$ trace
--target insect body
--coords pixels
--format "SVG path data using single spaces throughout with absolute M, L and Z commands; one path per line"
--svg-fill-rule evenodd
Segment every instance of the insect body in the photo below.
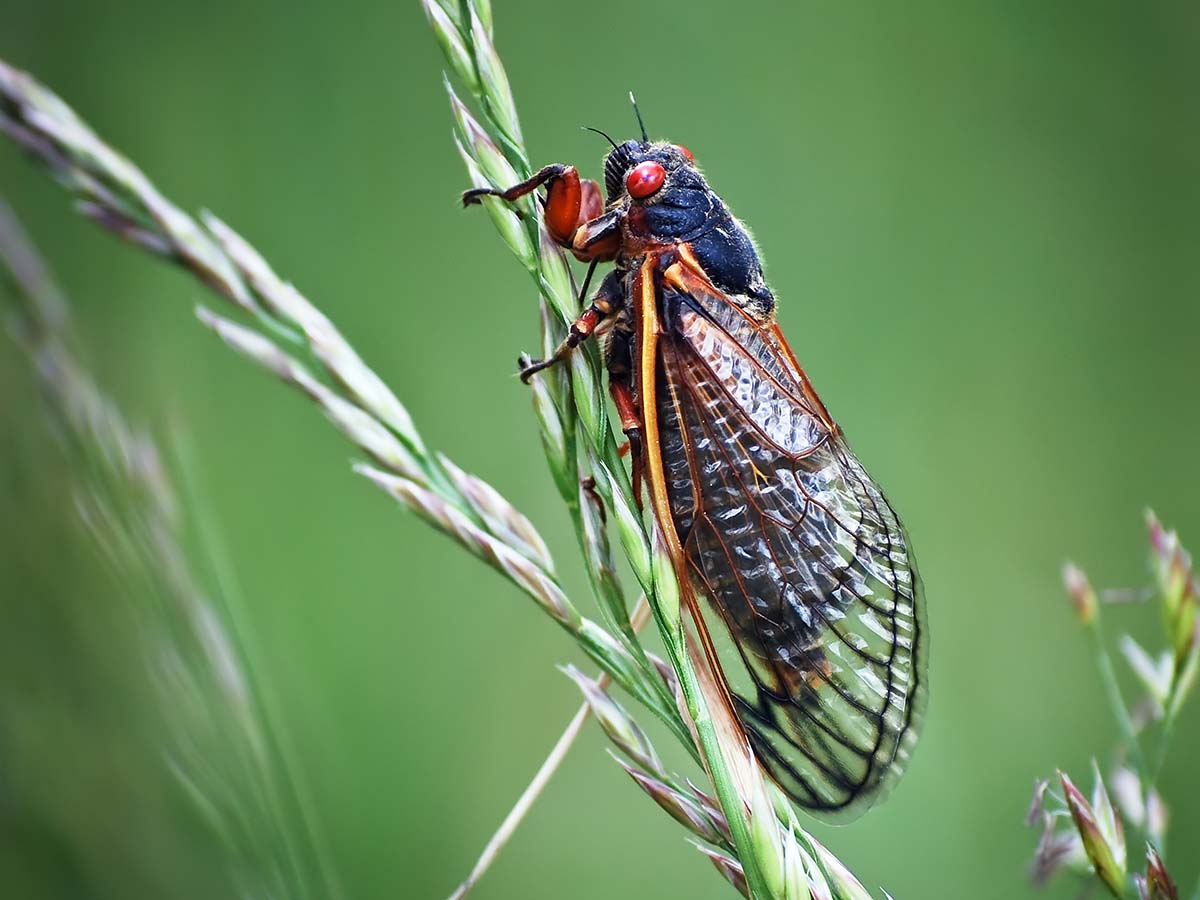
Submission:
M 850 819 L 876 802 L 899 776 L 917 734 L 924 698 L 924 639 L 919 582 L 904 529 L 886 499 L 855 457 L 780 333 L 775 320 L 775 303 L 750 236 L 700 174 L 688 149 L 643 139 L 614 145 L 604 164 L 606 198 L 572 166 L 552 165 L 505 191 L 469 191 L 465 204 L 488 192 L 512 201 L 545 185 L 544 222 L 552 238 L 594 268 L 603 261 L 614 265 L 553 357 L 526 366 L 524 379 L 563 358 L 607 319 L 613 320 L 605 351 L 612 396 L 634 451 L 634 475 L 643 475 L 656 517 L 696 595 L 695 621 L 737 718 L 765 768 L 796 803 L 829 819 Z M 716 646 L 726 636 L 733 649 L 723 656 Z

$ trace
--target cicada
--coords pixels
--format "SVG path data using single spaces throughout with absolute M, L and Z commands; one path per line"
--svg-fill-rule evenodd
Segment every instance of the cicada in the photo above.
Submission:
M 523 366 L 525 380 L 560 360 L 595 333 L 604 334 L 610 392 L 633 451 L 633 466 L 684 581 L 708 661 L 759 761 L 795 803 L 823 818 L 845 821 L 875 804 L 898 778 L 916 739 L 924 704 L 925 631 L 920 583 L 905 529 L 887 499 L 857 459 L 778 328 L 775 297 L 765 281 L 758 252 L 747 230 L 709 185 L 686 146 L 647 139 L 643 126 L 641 138 L 613 145 L 604 160 L 604 192 L 570 165 L 552 164 L 505 190 L 469 190 L 463 198 L 468 205 L 488 193 L 512 202 L 544 187 L 543 217 L 549 237 L 589 265 L 582 312 L 553 356 Z M 613 265 L 593 295 L 586 294 L 593 270 L 601 262 Z

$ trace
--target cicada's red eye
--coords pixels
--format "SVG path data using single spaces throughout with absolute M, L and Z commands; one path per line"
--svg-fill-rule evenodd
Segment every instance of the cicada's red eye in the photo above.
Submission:
M 644 199 L 655 193 L 661 186 L 665 179 L 665 170 L 658 162 L 648 161 L 635 166 L 626 177 L 626 187 L 629 195 L 635 199 Z
M 689 148 L 684 145 L 677 144 L 673 147 L 686 158 L 690 164 L 694 164 L 695 160 L 693 155 Z

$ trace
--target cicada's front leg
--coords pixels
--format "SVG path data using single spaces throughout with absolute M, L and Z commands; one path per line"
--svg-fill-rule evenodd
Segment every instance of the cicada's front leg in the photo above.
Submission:
M 591 302 L 572 324 L 567 336 L 547 359 L 526 361 L 520 368 L 520 378 L 527 383 L 531 376 L 563 360 L 581 343 L 589 338 L 609 316 L 623 307 L 624 295 L 622 281 L 614 270 L 603 280 Z M 587 280 L 583 288 L 587 290 Z
M 589 179 L 581 179 L 575 166 L 553 164 L 544 167 L 528 179 L 504 190 L 482 188 L 466 191 L 462 196 L 464 205 L 476 204 L 485 196 L 495 196 L 511 202 L 529 194 L 544 185 L 547 190 L 544 206 L 544 219 L 547 231 L 552 239 L 584 262 L 612 261 L 620 251 L 622 211 L 604 212 L 603 198 L 598 183 Z
M 580 305 L 584 303 L 595 267 L 600 263 L 614 260 L 621 250 L 623 212 L 620 208 L 605 212 L 601 191 L 596 181 L 581 179 L 575 166 L 553 164 L 543 168 L 526 180 L 503 190 L 486 188 L 467 191 L 462 196 L 464 205 L 477 204 L 486 196 L 495 196 L 511 203 L 545 185 L 544 220 L 547 233 L 557 244 L 571 251 L 579 260 L 590 263 L 580 296 Z M 571 326 L 568 336 L 550 357 L 544 360 L 522 361 L 520 375 L 523 381 L 567 357 L 574 348 L 592 335 L 605 318 L 621 307 L 625 295 L 620 280 L 611 273 L 602 283 L 595 296 Z

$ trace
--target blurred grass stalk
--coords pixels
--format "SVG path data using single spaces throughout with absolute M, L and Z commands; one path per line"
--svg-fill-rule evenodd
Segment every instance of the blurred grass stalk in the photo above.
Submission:
M 9 275 L 12 304 L 5 323 L 29 359 L 74 476 L 73 491 L 77 511 L 133 609 L 140 629 L 136 642 L 158 701 L 156 712 L 164 732 L 162 762 L 220 844 L 226 880 L 237 896 L 295 898 L 340 896 L 340 889 L 309 811 L 308 800 L 261 679 L 254 677 L 244 631 L 231 628 L 230 598 L 205 594 L 179 538 L 185 518 L 196 519 L 196 511 L 176 497 L 153 439 L 131 427 L 70 352 L 69 307 L 9 208 L 0 200 L 0 275 Z
M 1033 882 L 1041 884 L 1061 868 L 1092 875 L 1113 897 L 1146 900 L 1179 900 L 1181 895 L 1166 866 L 1167 807 L 1156 788 L 1182 706 L 1194 690 L 1200 668 L 1200 598 L 1192 559 L 1175 532 L 1166 530 L 1152 511 L 1146 514 L 1151 566 L 1155 581 L 1151 596 L 1132 595 L 1139 604 L 1154 600 L 1161 609 L 1163 649 L 1153 655 L 1128 634 L 1120 636 L 1119 648 L 1144 695 L 1132 710 L 1125 701 L 1104 631 L 1105 606 L 1130 600 L 1130 592 L 1097 592 L 1081 569 L 1069 562 L 1064 568 L 1064 584 L 1079 619 L 1093 643 L 1099 673 L 1123 742 L 1116 754 L 1121 761 L 1106 783 L 1099 766 L 1093 761 L 1093 791 L 1090 800 L 1063 771 L 1056 774 L 1063 793 L 1051 793 L 1049 780 L 1038 782 L 1026 824 L 1043 826 L 1032 870 Z M 1145 873 L 1131 872 L 1128 849 L 1138 838 L 1145 847 Z M 1154 754 L 1148 755 L 1142 745 L 1157 732 Z M 1200 900 L 1200 884 L 1192 897 Z
M 193 219 L 161 195 L 141 171 L 106 144 L 60 99 L 29 76 L 0 62 L 0 127 L 76 196 L 78 210 L 136 247 L 182 266 L 248 318 L 244 325 L 201 306 L 197 316 L 229 346 L 310 398 L 338 430 L 369 457 L 354 470 L 508 578 L 573 638 L 610 681 L 656 716 L 694 757 L 702 760 L 715 788 L 716 798 L 663 767 L 640 728 L 600 682 L 569 671 L 638 784 L 692 833 L 719 872 L 751 898 L 862 900 L 871 896 L 837 859 L 801 828 L 779 790 L 766 781 L 703 668 L 694 664 L 682 620 L 678 589 L 670 560 L 639 511 L 607 417 L 599 358 L 594 346 L 573 354 L 568 370 L 535 380 L 533 399 L 554 481 L 571 514 L 604 625 L 583 616 L 560 586 L 544 542 L 530 522 L 489 485 L 428 448 L 402 403 L 325 316 L 236 233 L 210 213 Z M 452 67 L 471 90 L 490 126 L 485 130 L 450 89 L 460 151 L 475 185 L 500 185 L 529 170 L 507 77 L 491 42 L 491 15 L 486 3 L 426 3 L 426 10 Z M 485 204 L 505 241 L 534 278 L 542 300 L 543 344 L 553 348 L 578 310 L 570 271 L 542 233 L 538 211 L 530 201 L 521 215 L 494 201 Z M 604 509 L 611 512 L 625 553 L 662 633 L 671 666 L 644 651 L 611 563 Z

